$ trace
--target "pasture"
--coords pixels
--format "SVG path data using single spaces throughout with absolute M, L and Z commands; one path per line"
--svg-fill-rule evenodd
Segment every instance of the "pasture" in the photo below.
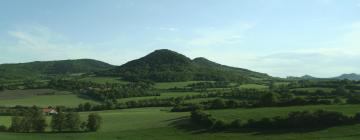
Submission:
M 233 132 L 229 131 L 223 132 L 210 132 L 196 126 L 189 124 L 188 119 L 189 112 L 179 113 L 167 112 L 168 108 L 141 108 L 137 109 L 130 109 L 106 111 L 97 112 L 103 117 L 103 125 L 99 132 L 81 133 L 14 133 L 0 132 L 0 140 L 16 140 L 20 139 L 35 140 L 45 140 L 49 139 L 56 140 L 100 140 L 104 139 L 109 140 L 170 140 L 182 140 L 186 139 L 191 140 L 224 140 L 222 139 L 233 140 L 243 139 L 250 140 L 261 140 L 265 139 L 270 140 L 280 140 L 284 139 L 289 140 L 297 140 L 310 139 L 325 140 L 329 139 L 336 140 L 356 140 L 360 138 L 360 125 L 343 126 L 307 132 L 289 133 L 282 132 L 276 133 L 277 132 L 268 133 L 243 131 L 245 132 Z M 8 117 L 0 116 L 0 123 L 5 123 Z M 80 114 L 84 118 L 89 112 L 85 112 Z M 313 108 L 310 105 L 309 108 Z M 255 109 L 254 112 L 258 112 Z M 246 113 L 252 113 L 251 111 Z
M 360 105 L 309 105 L 305 106 L 301 106 L 281 107 L 268 107 L 249 109 L 242 108 L 236 109 L 213 110 L 207 111 L 215 117 L 218 118 L 231 121 L 235 119 L 239 119 L 245 121 L 249 119 L 260 119 L 264 117 L 285 116 L 290 112 L 295 111 L 315 111 L 320 109 L 324 109 L 324 110 L 341 112 L 347 115 L 353 115 L 356 113 L 360 112 Z
M 87 102 L 96 103 L 98 103 L 92 100 L 85 97 L 81 97 L 77 95 L 73 94 L 69 93 L 71 92 L 53 90 L 49 89 L 35 89 L 33 90 L 16 90 L 6 91 L 0 92 L 0 106 L 14 106 L 18 105 L 27 106 L 32 106 L 34 105 L 42 107 L 54 106 L 61 105 L 69 107 L 74 107 L 78 106 L 78 104 Z

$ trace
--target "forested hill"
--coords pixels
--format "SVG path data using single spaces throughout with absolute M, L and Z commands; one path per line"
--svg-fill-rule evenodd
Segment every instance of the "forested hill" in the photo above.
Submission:
M 110 69 L 115 66 L 99 61 L 90 59 L 79 59 L 75 60 L 70 60 L 48 61 L 38 61 L 26 63 L 8 64 L 4 64 L 0 65 L 0 78 L 3 79 L 18 79 L 31 78 L 40 76 L 44 75 L 61 74 L 86 73 L 105 70 Z
M 144 80 L 150 80 L 160 82 L 177 81 L 200 80 L 227 80 L 238 81 L 249 80 L 255 78 L 269 78 L 268 75 L 244 69 L 236 68 L 231 67 L 218 64 L 208 60 L 204 58 L 197 58 L 193 60 L 183 55 L 173 51 L 165 49 L 157 50 L 139 59 L 134 60 L 127 63 L 121 66 L 115 68 L 109 71 L 98 73 L 100 75 L 112 75 L 119 76 L 123 77 L 123 79 L 131 81 Z
M 353 73 L 349 74 L 344 74 L 340 76 L 334 78 L 336 79 L 340 79 L 343 80 L 341 79 L 355 80 L 360 80 L 360 75 L 358 74 Z

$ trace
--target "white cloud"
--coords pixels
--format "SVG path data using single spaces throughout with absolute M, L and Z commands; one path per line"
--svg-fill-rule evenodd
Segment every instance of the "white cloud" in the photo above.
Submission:
M 198 30 L 194 33 L 196 37 L 188 39 L 186 44 L 194 47 L 207 46 L 219 45 L 223 45 L 230 46 L 228 45 L 238 44 L 242 42 L 244 38 L 244 33 L 249 30 L 253 28 L 255 26 L 252 24 L 246 23 L 243 23 L 232 26 L 230 26 L 223 28 L 207 28 L 199 30 Z
M 169 31 L 174 32 L 175 31 L 179 31 L 179 29 L 174 27 L 160 27 L 159 29 L 163 31 Z
M 81 42 L 72 41 L 68 39 L 63 35 L 55 32 L 46 27 L 42 26 L 31 26 L 29 27 L 23 28 L 11 31 L 8 32 L 10 36 L 14 38 L 16 42 L 9 44 L 7 44 L 6 48 L 0 48 L 16 56 L 17 56 L 15 61 L 13 58 L 12 62 L 42 61 L 49 60 L 74 59 L 85 58 L 89 58 L 101 60 L 109 62 L 113 62 L 114 56 L 118 57 L 117 51 L 114 51 L 114 48 L 109 47 L 110 44 L 103 42 L 93 44 L 89 44 Z
M 359 73 L 360 69 L 360 63 L 358 63 L 360 60 L 360 28 L 359 23 L 354 23 L 348 26 L 347 32 L 341 35 L 335 40 L 325 46 L 317 46 L 313 48 L 307 49 L 299 49 L 287 51 L 280 52 L 269 55 L 256 57 L 252 63 L 249 67 L 259 69 L 257 70 L 269 72 L 270 74 L 284 77 L 290 74 L 297 76 L 308 74 L 316 76 L 325 77 L 330 77 L 339 75 L 343 73 Z

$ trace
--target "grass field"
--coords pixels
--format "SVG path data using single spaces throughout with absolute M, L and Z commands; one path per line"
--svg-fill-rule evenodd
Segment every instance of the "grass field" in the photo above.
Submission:
M 47 139 L 56 140 L 119 140 L 198 140 L 237 140 L 241 139 L 248 140 L 302 140 L 306 139 L 327 140 L 329 139 L 334 140 L 356 140 L 360 138 L 360 125 L 356 125 L 336 127 L 308 132 L 274 133 L 250 132 L 208 132 L 189 124 L 188 120 L 187 120 L 189 113 L 173 113 L 166 111 L 169 108 L 142 108 L 138 109 L 129 109 L 97 112 L 102 115 L 104 122 L 102 127 L 99 132 L 85 133 L 12 133 L 0 132 L 0 140 L 49 140 Z M 3 115 L 0 119 L 0 123 L 4 123 L 7 119 Z M 81 113 L 81 115 L 84 119 L 88 113 Z
M 282 107 L 267 107 L 263 108 L 247 109 L 233 109 L 217 110 L 213 110 L 209 111 L 213 116 L 226 120 L 230 121 L 236 119 L 240 119 L 245 121 L 249 119 L 260 119 L 264 117 L 285 116 L 290 112 L 293 111 L 306 111 L 304 110 L 315 111 L 321 109 L 327 110 L 334 111 L 342 112 L 348 115 L 353 115 L 358 112 L 360 112 L 360 105 L 312 105 L 308 106 L 304 106 Z
M 34 105 L 42 107 L 54 106 L 61 105 L 71 107 L 75 107 L 79 105 L 81 103 L 89 102 L 96 103 L 95 101 L 89 99 L 78 97 L 77 95 L 71 94 L 62 94 L 56 95 L 43 95 L 29 96 L 21 98 L 15 98 L 11 99 L 7 98 L 3 99 L 4 98 L 0 98 L 0 106 L 14 106 L 18 105 L 27 106 L 32 106 Z

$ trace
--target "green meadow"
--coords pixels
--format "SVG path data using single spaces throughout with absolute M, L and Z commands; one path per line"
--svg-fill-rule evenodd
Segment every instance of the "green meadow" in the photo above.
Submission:
M 34 90 L 20 90 L 6 91 L 0 92 L 0 106 L 7 106 L 9 107 L 18 105 L 27 106 L 31 106 L 35 105 L 40 107 L 44 107 L 61 105 L 69 107 L 75 107 L 79 105 L 81 103 L 89 102 L 94 103 L 98 103 L 86 97 L 79 96 L 75 94 L 69 93 L 71 92 L 53 90 L 49 89 L 36 89 Z
M 356 140 L 360 138 L 360 125 L 355 125 L 334 127 L 326 129 L 307 132 L 291 132 L 287 133 L 279 132 L 251 132 L 253 131 L 235 132 L 228 131 L 220 132 L 215 132 L 207 131 L 199 127 L 190 124 L 188 118 L 189 114 L 188 112 L 180 113 L 173 113 L 168 111 L 169 108 L 141 108 L 137 109 L 130 109 L 106 111 L 97 112 L 103 117 L 103 125 L 99 132 L 79 133 L 52 133 L 48 132 L 42 133 L 12 133 L 0 132 L 0 140 L 17 140 L 21 139 L 36 140 L 43 140 L 47 139 L 58 140 L 98 140 L 102 139 L 111 140 L 141 140 L 145 139 L 150 140 L 182 140 L 186 139 L 195 140 L 220 140 L 224 139 L 231 140 L 237 140 L 241 139 L 252 140 L 264 140 L 262 139 L 275 140 L 283 139 L 290 140 L 301 140 L 305 139 L 328 140 Z M 251 109 L 244 114 L 237 114 L 236 117 L 247 116 L 258 113 L 270 108 L 265 108 L 261 109 Z M 270 111 L 264 112 L 263 114 L 273 113 L 267 116 L 281 114 L 287 112 L 282 108 L 275 108 Z M 210 112 L 217 116 L 221 115 L 231 114 L 230 110 L 216 110 Z M 353 113 L 359 106 L 342 106 L 338 107 L 332 106 L 327 107 L 337 110 L 336 108 L 341 109 L 348 107 L 353 107 L 356 109 L 350 109 L 344 112 Z M 6 116 L 0 116 L 0 123 L 9 125 L 10 118 Z M 301 108 L 316 109 L 312 106 L 305 106 Z M 84 118 L 89 113 L 85 112 L 80 114 Z M 289 111 L 293 109 L 297 109 L 300 107 L 285 109 L 285 110 Z M 241 110 L 236 111 L 241 113 Z

